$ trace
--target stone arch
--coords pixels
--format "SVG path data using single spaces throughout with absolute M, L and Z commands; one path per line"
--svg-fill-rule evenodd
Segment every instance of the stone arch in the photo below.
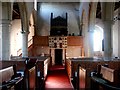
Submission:
M 33 21 L 34 25 L 34 35 L 36 35 L 37 25 L 37 11 L 34 9 L 32 12 Z
M 88 53 L 88 19 L 86 13 L 86 12 L 83 8 L 81 19 L 81 26 L 82 30 L 81 28 L 82 32 L 82 36 L 85 38 L 83 38 L 84 44 L 84 48 L 85 56 L 89 56 Z
M 115 2 L 102 2 L 101 5 L 102 15 L 102 19 L 103 21 L 108 20 L 113 20 L 113 16 L 114 12 Z M 109 13 L 108 14 L 108 12 L 109 12 Z
M 96 25 L 96 21 L 101 21 L 101 19 L 99 20 L 97 19 L 99 15 L 98 15 L 98 12 L 97 9 L 98 9 L 98 4 L 100 4 L 100 7 L 99 8 L 101 8 L 101 3 L 100 0 L 97 0 L 97 2 L 91 2 L 89 3 L 89 29 L 88 30 L 91 33 L 91 42 L 90 43 L 93 48 L 93 55 L 96 55 L 96 53 L 94 50 L 96 48 L 94 46 L 96 44 L 94 42 L 95 42 L 95 38 L 94 38 L 96 34 L 96 31 L 95 30 L 96 30 L 95 24 Z M 99 44 L 100 48 L 102 47 L 102 43 L 100 38 L 100 40 L 99 43 L 101 43 L 101 46 Z M 101 10 L 99 10 L 99 14 L 102 13 Z M 99 17 L 100 19 L 102 16 Z M 100 53 L 102 53 L 101 51 Z M 101 23 L 101 22 L 100 22 Z M 101 37 L 102 38 L 102 37 Z
M 101 7 L 102 7 L 101 3 L 102 4 L 100 1 L 100 0 L 95 1 L 97 2 L 90 2 L 89 5 L 89 31 L 94 31 L 95 24 L 96 20 L 96 15 L 98 2 L 99 2 Z M 102 11 L 101 12 L 102 14 Z M 101 15 L 101 17 L 102 17 L 102 16 Z
M 20 11 L 21 23 L 22 28 L 22 32 L 29 32 L 29 21 L 27 11 L 26 3 L 24 2 L 18 2 L 19 7 Z
M 113 52 L 112 38 L 112 34 L 111 30 L 112 32 L 113 19 L 114 15 L 113 17 L 114 13 L 114 2 L 102 2 L 102 20 L 104 24 L 103 28 L 104 26 L 103 30 L 104 28 L 103 32 L 104 30 L 104 57 L 107 57 L 108 58 L 112 56 Z
M 35 20 L 34 11 L 34 9 L 30 15 L 29 22 L 29 29 L 28 42 L 30 38 L 31 40 L 33 35 L 34 37 L 35 32 L 35 24 L 36 26 Z
M 18 2 L 19 7 L 20 11 L 21 22 L 21 26 L 22 32 L 21 30 L 22 36 L 22 50 L 21 48 L 22 53 L 22 57 L 24 57 L 28 56 L 28 41 L 29 27 L 29 17 L 26 4 L 28 2 Z
M 12 24 L 10 30 L 11 28 L 10 33 L 10 55 L 13 56 L 17 56 L 17 53 L 20 48 L 21 50 L 21 44 L 22 46 L 21 41 L 22 37 L 21 36 L 21 20 L 20 15 L 19 6 L 17 2 L 12 2 L 11 4 L 12 8 L 11 12 L 12 10 L 11 23 Z
M 28 37 L 29 31 L 29 26 L 30 22 L 29 21 L 30 15 L 33 9 L 33 3 L 23 2 L 17 2 L 19 6 L 20 12 L 21 23 L 21 27 L 22 31 L 21 29 L 22 37 L 22 51 L 21 49 L 22 53 L 22 57 L 28 56 L 28 39 L 29 41 Z
M 87 28 L 86 29 L 87 25 L 87 20 L 88 22 L 87 17 L 87 16 L 84 9 L 83 9 L 82 13 L 81 22 L 82 34 L 82 36 L 85 36 L 85 31 Z
M 98 2 L 93 2 L 89 3 L 89 31 L 94 31 L 95 22 L 96 16 L 97 3 Z

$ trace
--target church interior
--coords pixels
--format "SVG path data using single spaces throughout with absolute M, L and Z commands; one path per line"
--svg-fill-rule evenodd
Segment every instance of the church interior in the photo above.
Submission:
M 2 0 L 0 3 L 0 90 L 63 90 L 109 90 L 120 90 L 120 35 L 119 37 L 120 29 L 120 1 L 116 0 L 107 1 L 99 0 L 92 0 L 86 1 L 82 0 L 69 2 L 70 1 L 51 1 L 47 0 L 43 1 L 35 0 L 28 1 L 24 0 L 21 1 L 17 0 Z

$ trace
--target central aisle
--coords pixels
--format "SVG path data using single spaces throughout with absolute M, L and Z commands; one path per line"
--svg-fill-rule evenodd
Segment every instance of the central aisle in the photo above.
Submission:
M 54 89 L 64 90 L 68 89 L 66 90 L 70 89 L 68 90 L 73 90 L 71 85 L 69 81 L 69 79 L 64 67 L 62 66 L 57 66 L 59 65 L 55 66 L 54 65 L 51 69 L 50 67 L 50 70 L 48 74 L 47 78 L 45 82 L 45 90 L 47 90 L 52 89 L 50 90 Z

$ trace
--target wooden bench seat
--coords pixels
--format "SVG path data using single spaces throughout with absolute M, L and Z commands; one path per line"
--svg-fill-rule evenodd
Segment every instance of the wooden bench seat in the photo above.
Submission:
M 119 74 L 120 72 L 118 70 L 109 68 L 110 67 L 101 66 L 100 69 L 99 74 L 101 74 L 101 76 L 100 76 L 96 74 L 95 73 L 92 77 L 91 75 L 91 88 L 94 89 L 92 88 L 97 89 L 98 89 L 98 90 L 102 88 L 102 90 L 120 90 L 120 82 L 119 78 L 120 80 Z
M 91 90 L 120 90 L 120 87 L 116 87 L 112 85 L 110 85 L 108 81 L 102 78 L 96 76 L 92 76 L 91 79 Z
M 98 64 L 103 65 L 107 64 L 109 67 L 110 68 L 115 70 L 115 73 L 117 71 L 118 73 L 118 70 L 120 74 L 120 60 L 106 60 L 98 58 L 68 58 L 70 59 L 66 59 L 65 62 L 65 67 L 69 77 L 69 79 L 72 84 L 76 82 L 76 76 L 75 76 L 78 71 L 78 66 L 81 65 L 81 67 L 87 70 L 90 69 L 91 72 L 96 72 L 97 70 L 97 66 Z M 120 80 L 120 75 L 118 79 Z M 87 82 L 90 84 L 90 83 L 88 80 Z M 117 81 L 116 79 L 115 81 Z M 89 84 L 88 86 L 90 86 Z
M 42 89 L 40 88 L 44 88 L 44 85 L 47 74 L 50 64 L 50 57 L 27 57 L 27 59 L 31 60 L 30 61 L 29 65 L 26 66 L 26 60 L 25 62 L 26 58 L 23 58 L 22 60 L 17 59 L 19 60 L 12 60 L 0 61 L 0 64 L 2 64 L 0 68 L 1 69 L 5 68 L 6 67 L 11 66 L 15 64 L 16 65 L 16 69 L 17 73 L 21 73 L 21 76 L 24 77 L 25 77 L 25 71 L 27 66 L 28 66 L 29 70 L 33 65 L 34 67 L 34 63 L 35 63 L 37 59 L 36 68 L 36 79 L 37 77 L 36 84 L 37 82 L 36 86 L 37 85 L 36 87 Z
M 19 83 L 21 83 L 23 79 L 20 74 L 17 74 L 16 71 L 16 65 L 11 65 L 13 66 L 10 66 L 0 70 L 0 90 L 6 90 L 13 87 L 15 88 L 12 90 L 17 89 L 18 85 L 19 87 L 19 89 L 17 90 L 20 90 L 22 88 L 22 84 Z
M 13 66 L 11 66 L 0 70 L 0 83 L 11 80 L 11 77 L 14 75 L 14 71 Z

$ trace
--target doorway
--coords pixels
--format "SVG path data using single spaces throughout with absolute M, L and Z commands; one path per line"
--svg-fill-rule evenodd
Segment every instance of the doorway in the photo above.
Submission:
M 63 50 L 61 49 L 55 49 L 55 65 L 62 65 L 62 60 Z

